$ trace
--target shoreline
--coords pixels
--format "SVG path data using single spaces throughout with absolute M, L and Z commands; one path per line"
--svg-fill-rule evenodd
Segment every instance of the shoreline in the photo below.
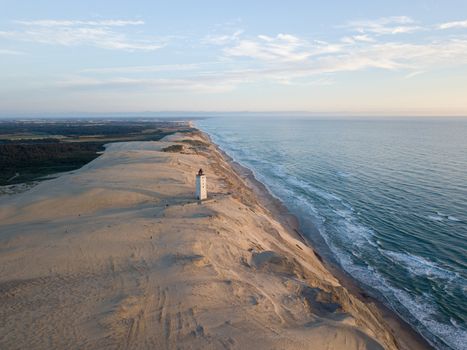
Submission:
M 63 348 L 71 345 L 92 348 L 114 348 L 123 344 L 132 348 L 174 348 L 178 347 L 213 348 L 301 349 L 309 347 L 334 349 L 430 349 L 410 331 L 402 331 L 400 322 L 391 323 L 374 301 L 365 300 L 334 273 L 301 234 L 298 221 L 279 200 L 271 195 L 262 183 L 256 180 L 250 170 L 234 163 L 208 136 L 197 129 L 193 133 L 173 134 L 160 141 L 112 143 L 102 155 L 75 172 L 41 183 L 30 191 L 6 198 L 0 198 L 0 265 L 2 269 L 0 284 L 1 348 Z M 193 199 L 194 175 L 201 165 L 208 172 L 209 199 L 202 202 Z M 181 151 L 165 151 L 175 144 L 182 145 Z M 20 337 L 26 331 L 29 337 Z
M 426 349 L 436 349 L 431 343 L 411 325 L 400 316 L 381 301 L 372 296 L 368 295 L 364 285 L 357 280 L 335 263 L 330 261 L 317 252 L 310 241 L 301 232 L 300 220 L 291 212 L 281 200 L 273 195 L 263 183 L 256 178 L 252 170 L 245 166 L 239 163 L 224 151 L 219 145 L 214 142 L 208 133 L 194 126 L 192 126 L 204 135 L 232 167 L 235 172 L 245 181 L 247 186 L 251 188 L 265 207 L 272 212 L 281 223 L 289 227 L 289 231 L 294 232 L 299 239 L 305 244 L 310 247 L 315 255 L 331 273 L 334 276 L 338 279 L 342 286 L 361 301 L 367 304 L 369 303 L 374 304 L 376 308 L 388 325 L 396 341 L 401 341 L 409 349 L 415 349 L 419 347 Z

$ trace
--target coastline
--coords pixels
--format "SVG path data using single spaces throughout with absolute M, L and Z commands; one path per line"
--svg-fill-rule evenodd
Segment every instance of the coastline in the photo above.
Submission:
M 56 348 L 83 346 L 89 348 L 144 347 L 172 348 L 188 346 L 217 348 L 300 349 L 308 347 L 336 349 L 425 349 L 429 347 L 410 333 L 392 329 L 382 310 L 353 291 L 330 270 L 326 263 L 301 236 L 296 218 L 247 170 L 231 160 L 200 131 L 191 134 L 171 135 L 160 142 L 134 142 L 110 144 L 105 153 L 77 171 L 40 184 L 30 191 L 0 200 L 0 267 L 0 320 L 0 346 L 6 349 L 15 347 Z M 200 203 L 193 199 L 194 174 L 201 165 L 209 175 L 210 199 Z M 183 145 L 181 152 L 163 152 L 173 144 Z M 403 326 L 395 321 L 393 328 Z
M 411 325 L 395 312 L 387 307 L 384 303 L 374 297 L 367 294 L 364 286 L 336 264 L 323 257 L 313 246 L 311 242 L 302 234 L 299 219 L 292 213 L 291 213 L 283 202 L 272 194 L 263 183 L 256 178 L 252 170 L 236 161 L 211 139 L 208 133 L 198 129 L 210 143 L 212 143 L 225 160 L 255 193 L 261 202 L 283 225 L 288 226 L 290 232 L 294 233 L 303 243 L 310 247 L 315 255 L 323 264 L 339 281 L 346 290 L 365 304 L 370 304 L 386 324 L 400 349 L 435 349 L 433 345 L 426 339 Z

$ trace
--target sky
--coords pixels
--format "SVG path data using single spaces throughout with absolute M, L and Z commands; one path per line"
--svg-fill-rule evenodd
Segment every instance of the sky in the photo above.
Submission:
M 82 0 L 78 1 L 50 0 L 0 0 L 0 115 L 80 113 L 135 113 L 148 111 L 215 112 L 301 112 L 322 115 L 467 116 L 467 0 L 441 0 L 273 1 L 221 1 L 156 1 Z

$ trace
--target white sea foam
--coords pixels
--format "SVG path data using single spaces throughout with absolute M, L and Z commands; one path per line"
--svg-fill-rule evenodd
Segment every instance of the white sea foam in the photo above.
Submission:
M 441 212 L 437 211 L 437 216 L 432 216 L 434 217 L 429 216 L 430 219 L 434 219 L 435 218 L 439 221 L 440 221 L 443 219 L 447 219 L 451 221 L 459 222 L 460 220 L 457 218 L 451 215 L 445 214 Z M 441 220 L 438 220 L 439 217 Z
M 426 293 L 421 296 L 414 296 L 400 289 L 393 288 L 392 292 L 402 305 L 425 327 L 433 334 L 440 338 L 449 346 L 454 349 L 459 350 L 465 349 L 465 344 L 467 344 L 467 332 L 460 327 L 457 327 L 450 322 L 449 324 L 437 321 L 436 317 L 438 310 L 434 307 L 435 303 Z
M 362 225 L 350 215 L 348 213 L 337 223 L 339 224 L 338 231 L 347 239 L 348 243 L 356 246 L 361 249 L 366 248 L 368 244 L 374 247 L 378 247 L 377 246 L 373 239 L 375 233 L 370 229 Z
M 352 177 L 354 175 L 351 173 L 340 171 L 339 172 L 338 170 L 337 175 L 344 178 Z
M 328 203 L 337 217 L 336 224 L 340 233 L 339 240 L 345 240 L 346 244 L 350 244 L 362 249 L 369 244 L 374 247 L 378 246 L 373 240 L 374 232 L 369 228 L 360 224 L 354 214 L 354 210 L 351 205 L 347 203 L 338 196 L 334 194 L 319 189 L 304 181 L 300 180 L 293 176 L 288 175 L 287 181 L 309 193 L 316 195 L 328 201 Z M 310 202 L 311 199 L 300 197 L 302 204 Z M 314 208 L 313 209 L 314 214 L 318 216 L 318 211 Z M 291 198 L 296 197 L 297 193 L 291 193 Z M 277 173 L 282 173 L 282 170 L 276 170 Z
M 433 277 L 446 280 L 452 280 L 461 277 L 457 273 L 446 269 L 439 266 L 435 263 L 425 258 L 419 256 L 398 252 L 381 249 L 378 250 L 387 257 L 405 268 L 411 273 L 418 276 Z
M 437 210 L 436 215 L 438 215 L 433 217 L 440 217 L 442 219 L 447 219 L 451 221 L 460 221 L 459 219 L 452 215 L 445 214 Z M 430 215 L 429 218 L 431 218 Z
M 359 280 L 381 292 L 385 297 L 387 301 L 394 309 L 399 310 L 401 305 L 419 322 L 431 333 L 443 340 L 450 347 L 457 350 L 464 349 L 464 345 L 467 344 L 467 332 L 461 327 L 451 322 L 448 324 L 437 321 L 436 317 L 438 310 L 434 307 L 435 303 L 428 294 L 416 295 L 410 294 L 405 291 L 394 287 L 376 270 L 370 266 L 362 266 L 356 265 L 348 254 L 334 247 L 332 250 L 338 257 L 341 264 L 346 271 Z M 395 300 L 400 304 L 398 305 Z
M 279 171 L 278 175 L 280 176 L 284 176 L 285 174 L 285 177 L 289 183 L 296 186 L 297 187 L 316 195 L 324 199 L 331 201 L 335 201 L 342 202 L 342 199 L 338 196 L 334 194 L 320 189 L 314 186 L 313 186 L 309 183 L 299 179 L 294 176 L 289 175 L 291 174 L 280 173 Z
M 427 217 L 427 218 L 433 221 L 443 221 L 443 217 L 435 215 L 430 215 L 428 216 Z

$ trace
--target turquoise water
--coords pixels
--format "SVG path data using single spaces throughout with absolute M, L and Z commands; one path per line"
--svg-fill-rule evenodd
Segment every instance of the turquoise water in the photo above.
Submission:
M 416 120 L 324 120 L 289 118 L 263 118 L 232 117 L 207 119 L 196 122 L 199 127 L 210 134 L 213 140 L 234 159 L 254 172 L 255 176 L 300 219 L 303 232 L 328 258 L 341 265 L 343 269 L 366 286 L 368 290 L 419 330 L 432 344 L 441 349 L 466 349 L 467 339 L 467 120 L 420 119 Z

